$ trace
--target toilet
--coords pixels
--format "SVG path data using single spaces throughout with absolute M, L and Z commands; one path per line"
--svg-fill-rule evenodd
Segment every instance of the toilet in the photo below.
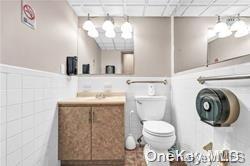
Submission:
M 147 143 L 144 148 L 144 154 L 146 161 L 147 164 L 151 166 L 152 165 L 169 165 L 169 161 L 149 161 L 147 160 L 147 156 L 149 151 L 153 151 L 158 154 L 163 154 L 167 155 L 169 149 L 174 145 L 176 138 L 175 132 L 175 128 L 170 124 L 162 120 L 164 116 L 166 109 L 166 100 L 167 100 L 166 96 L 135 96 L 136 105 L 137 109 L 137 113 L 139 117 L 143 124 L 143 129 L 142 131 L 143 137 L 146 143 Z

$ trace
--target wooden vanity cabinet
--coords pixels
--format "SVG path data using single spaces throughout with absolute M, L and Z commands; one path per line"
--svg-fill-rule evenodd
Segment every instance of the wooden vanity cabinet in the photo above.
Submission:
M 100 106 L 96 107 L 92 107 L 92 114 L 93 112 L 92 121 L 92 160 L 120 160 L 124 159 L 124 119 L 123 106 Z
M 69 160 L 74 161 L 78 160 L 85 161 L 85 160 L 92 161 L 110 161 L 114 160 L 119 161 L 124 161 L 125 152 L 124 147 L 124 105 L 123 104 L 119 105 L 103 105 L 83 106 L 77 107 L 71 106 L 67 106 L 59 107 L 59 160 Z
M 59 114 L 59 160 L 90 160 L 91 158 L 91 107 L 60 107 Z

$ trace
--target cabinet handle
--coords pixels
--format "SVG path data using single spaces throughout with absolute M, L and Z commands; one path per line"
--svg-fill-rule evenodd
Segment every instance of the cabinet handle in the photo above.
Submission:
M 92 111 L 90 109 L 89 114 L 89 123 L 91 123 L 92 119 L 92 114 L 91 113 Z

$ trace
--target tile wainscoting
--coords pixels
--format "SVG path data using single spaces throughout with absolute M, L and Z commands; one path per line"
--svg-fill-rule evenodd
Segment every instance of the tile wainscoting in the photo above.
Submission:
M 244 152 L 246 156 L 246 163 L 238 165 L 250 165 L 250 112 L 250 80 L 239 80 L 215 81 L 207 82 L 202 85 L 198 83 L 197 78 L 200 76 L 216 76 L 231 75 L 250 74 L 250 63 L 204 71 L 180 75 L 177 75 L 171 78 L 172 92 L 172 109 L 171 111 L 173 124 L 175 124 L 178 141 L 182 149 L 195 152 L 196 151 L 203 152 L 202 147 L 208 143 L 213 142 L 215 150 L 225 149 L 238 150 Z M 226 88 L 230 90 L 238 97 L 240 104 L 240 115 L 237 121 L 229 127 L 213 127 L 201 122 L 197 113 L 195 103 L 198 92 L 203 88 L 212 88 Z M 231 165 L 237 165 L 236 163 Z
M 58 165 L 57 148 L 57 100 L 75 96 L 77 88 L 77 77 L 68 77 L 63 75 L 40 71 L 5 65 L 0 65 L 1 91 L 0 89 L 1 95 L 1 122 L 1 136 L 0 134 L 1 142 L 1 166 L 54 166 Z

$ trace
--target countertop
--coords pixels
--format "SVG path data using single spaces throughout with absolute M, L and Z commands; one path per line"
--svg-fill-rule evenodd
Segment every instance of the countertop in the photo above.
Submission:
M 77 97 L 69 99 L 65 99 L 65 100 L 58 101 L 58 106 L 76 106 L 93 105 L 112 105 L 125 104 L 126 100 L 126 97 L 124 96 L 111 96 L 103 98 L 98 99 L 98 98 L 92 96 L 90 97 Z

